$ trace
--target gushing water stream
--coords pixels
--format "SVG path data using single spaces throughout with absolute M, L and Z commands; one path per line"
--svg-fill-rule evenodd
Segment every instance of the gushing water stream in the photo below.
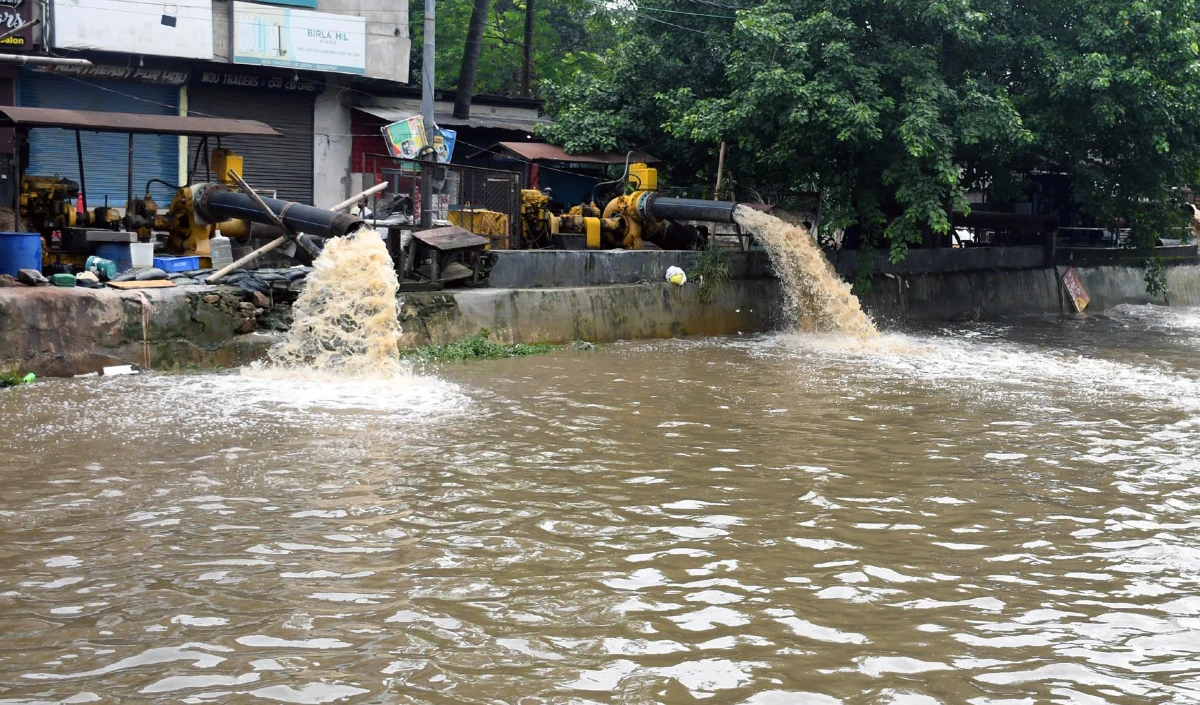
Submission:
M 271 361 L 278 367 L 347 377 L 392 379 L 409 372 L 397 353 L 400 330 L 397 299 L 398 282 L 391 258 L 380 236 L 373 230 L 363 229 L 351 236 L 331 239 L 314 263 L 314 269 L 293 308 L 293 323 L 285 339 L 270 351 Z
M 806 332 L 841 333 L 862 339 L 879 337 L 878 330 L 862 309 L 850 286 L 840 278 L 804 225 L 792 225 L 774 216 L 740 205 L 735 211 L 735 222 L 752 232 L 768 252 L 775 272 L 783 287 L 785 315 Z

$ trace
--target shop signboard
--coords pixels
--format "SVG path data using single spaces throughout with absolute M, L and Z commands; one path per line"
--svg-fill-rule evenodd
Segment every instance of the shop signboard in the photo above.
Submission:
M 192 85 L 248 89 L 249 90 L 318 95 L 324 91 L 324 84 L 320 81 L 292 76 L 274 75 L 260 75 L 243 71 L 213 70 L 195 70 L 192 79 Z
M 366 73 L 366 19 L 358 16 L 324 13 L 286 7 L 253 4 L 235 1 L 233 5 L 233 63 L 240 64 L 281 67 L 362 75 Z
M 257 2 L 265 4 L 281 5 L 288 6 L 308 8 L 317 8 L 317 0 L 256 0 Z
M 31 21 L 31 5 L 36 0 L 0 0 L 0 33 L 6 33 L 26 25 Z M 32 49 L 33 41 L 31 29 L 27 28 L 0 41 L 0 50 L 7 51 L 28 51 Z
M 134 53 L 147 56 L 164 56 L 197 59 L 214 59 L 213 44 L 212 0 L 175 0 L 162 4 L 121 0 L 53 0 L 53 46 L 60 49 L 110 51 L 125 54 Z
M 50 65 L 39 67 L 35 71 L 75 77 L 82 79 L 116 80 L 169 85 L 185 85 L 192 75 L 190 69 L 183 67 L 167 68 L 148 66 L 140 66 L 94 63 L 87 66 L 65 65 Z

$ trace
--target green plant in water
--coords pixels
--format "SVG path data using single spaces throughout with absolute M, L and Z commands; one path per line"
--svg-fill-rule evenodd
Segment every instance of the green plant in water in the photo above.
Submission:
M 705 248 L 699 252 L 688 275 L 689 279 L 698 282 L 698 294 L 701 301 L 708 303 L 729 285 L 732 265 L 732 258 L 728 250 L 719 248 L 710 242 Z
M 525 344 L 507 345 L 490 340 L 491 331 L 486 328 L 471 336 L 445 345 L 433 344 L 412 350 L 402 351 L 402 355 L 408 358 L 428 362 L 443 362 L 516 357 L 547 353 L 556 350 L 559 346 L 548 344 Z
M 5 372 L 0 372 L 0 388 L 14 387 L 22 384 L 26 384 L 34 382 L 36 377 L 33 373 L 29 373 L 22 376 L 19 372 L 13 371 L 7 371 Z
M 1161 261 L 1157 257 L 1146 261 L 1146 272 L 1145 276 L 1146 286 L 1146 291 L 1152 296 L 1161 296 L 1164 301 L 1169 301 L 1169 287 L 1166 270 Z

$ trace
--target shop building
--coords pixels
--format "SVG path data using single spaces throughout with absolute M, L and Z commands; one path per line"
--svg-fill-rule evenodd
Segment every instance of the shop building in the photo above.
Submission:
M 20 50 L 89 59 L 91 66 L 27 67 L 0 72 L 0 104 L 156 114 L 206 116 L 264 121 L 284 136 L 280 138 L 227 138 L 222 145 L 245 156 L 245 177 L 256 188 L 285 199 L 331 205 L 350 195 L 352 145 L 350 96 L 395 91 L 408 80 L 409 40 L 407 4 L 386 0 L 174 0 L 166 5 L 120 0 L 20 0 L 18 9 L 43 23 L 20 35 L 21 47 L 5 46 L 6 51 Z M 134 190 L 140 193 L 150 182 L 153 197 L 167 199 L 170 185 L 185 180 L 191 168 L 205 168 L 194 138 L 138 135 L 134 139 Z M 123 207 L 127 193 L 129 140 L 125 135 L 81 134 L 89 202 Z M 44 129 L 32 131 L 19 156 L 25 172 L 79 179 L 74 131 Z M 0 134 L 0 154 L 14 155 L 11 135 Z M 0 9 L 14 0 L 0 0 Z

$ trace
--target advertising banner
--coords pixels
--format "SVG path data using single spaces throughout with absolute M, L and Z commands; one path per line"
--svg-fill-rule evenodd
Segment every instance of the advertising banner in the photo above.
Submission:
M 233 62 L 237 64 L 272 66 L 363 75 L 366 70 L 366 19 L 358 16 L 324 13 L 278 6 L 258 5 L 235 1 L 233 27 Z
M 53 45 L 58 49 L 97 50 L 144 55 L 202 59 L 214 59 L 213 46 L 212 0 L 173 0 L 169 3 L 133 2 L 126 0 L 53 0 Z
M 417 115 L 405 120 L 392 123 L 381 128 L 390 156 L 407 159 L 416 159 L 427 144 L 422 116 Z
M 424 126 L 423 117 L 418 114 L 405 120 L 395 122 L 381 128 L 390 156 L 408 159 L 417 159 L 427 143 Z M 438 127 L 434 140 L 434 147 L 437 163 L 449 163 L 452 159 L 456 138 L 456 131 Z

